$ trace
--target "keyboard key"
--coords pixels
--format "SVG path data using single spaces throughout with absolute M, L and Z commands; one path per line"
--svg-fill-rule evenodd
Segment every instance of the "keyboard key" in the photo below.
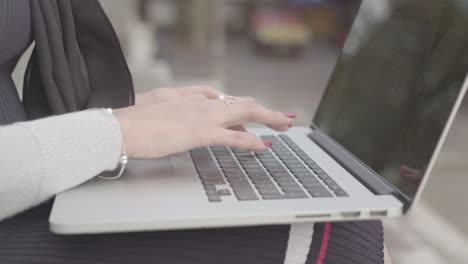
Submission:
M 230 182 L 230 184 L 233 189 L 242 188 L 247 188 L 247 187 L 251 188 L 250 185 L 250 184 L 247 180 L 245 181 L 239 181 L 235 182 L 237 181 Z
M 239 172 L 240 170 L 240 168 L 238 167 L 236 168 L 222 168 L 223 172 Z
M 222 189 L 218 191 L 218 195 L 223 196 L 230 196 L 231 194 L 230 190 L 226 189 Z
M 218 163 L 235 163 L 235 162 L 234 158 L 228 159 L 224 158 L 222 159 L 217 159 Z
M 253 192 L 254 192 L 252 187 L 251 187 L 250 183 L 246 182 L 249 184 L 234 184 L 233 187 L 234 191 Z
M 235 153 L 250 153 L 250 151 L 242 149 L 235 148 L 231 148 L 231 150 Z
M 282 187 L 282 190 L 287 193 L 288 192 L 303 192 L 302 188 L 298 187 Z
M 264 194 L 266 195 L 262 195 L 262 198 L 266 200 L 273 200 L 282 199 L 286 199 L 286 197 L 284 195 L 280 194 Z
M 308 173 L 309 171 L 308 169 L 304 168 L 293 168 L 295 169 L 291 169 L 289 170 L 293 172 L 293 174 L 305 173 Z
M 226 179 L 231 183 L 238 182 L 244 182 L 248 183 L 247 179 L 244 177 L 230 177 Z
M 222 178 L 221 174 L 205 174 L 203 175 L 198 175 L 201 177 L 199 178 L 203 180 L 207 180 L 214 179 L 212 180 L 222 179 Z
M 211 172 L 199 173 L 199 176 L 213 177 L 217 178 L 215 177 L 222 177 L 221 173 L 218 171 L 214 172 Z
M 284 171 L 285 172 L 271 172 L 270 175 L 272 175 L 274 177 L 287 177 L 291 175 L 288 172 Z
M 226 164 L 222 165 L 220 164 L 221 169 L 225 172 L 235 172 L 240 171 L 240 167 L 236 164 Z
M 271 183 L 273 182 L 269 179 L 271 178 L 264 177 L 266 178 L 252 178 L 252 182 L 255 184 L 262 184 Z
M 219 195 L 208 195 L 208 200 L 211 202 L 222 202 L 222 201 Z
M 302 165 L 302 164 L 299 160 L 287 159 L 283 159 L 282 161 L 287 165 Z
M 265 195 L 281 195 L 281 193 L 276 189 L 260 189 L 259 192 L 262 196 Z
M 328 179 L 324 179 L 323 182 L 327 185 L 337 184 L 336 183 L 332 178 L 326 178 Z
M 218 163 L 221 168 L 228 167 L 239 167 L 239 165 L 237 165 L 237 161 L 236 163 L 233 159 L 232 161 L 218 161 Z
M 266 140 L 273 141 L 279 141 L 277 137 L 273 135 L 262 135 L 261 138 Z
M 283 188 L 286 187 L 299 187 L 299 186 L 296 182 L 292 181 L 293 182 L 278 182 L 278 185 Z
M 249 177 L 253 179 L 256 178 L 263 178 L 267 177 L 268 179 L 268 177 L 267 173 L 266 173 L 262 171 L 263 172 L 247 173 Z
M 218 195 L 218 192 L 215 190 L 206 190 L 206 194 L 209 196 L 213 196 Z
M 224 179 L 209 179 L 205 180 L 202 180 L 202 182 L 205 186 L 206 184 L 213 185 L 220 185 L 225 184 L 225 183 Z
M 323 180 L 325 184 L 329 186 L 332 185 L 336 185 L 336 183 L 333 179 L 329 178 L 330 179 L 325 179 Z
M 318 188 L 326 190 L 326 189 L 322 183 L 318 182 L 315 182 L 311 183 L 302 183 L 305 188 L 310 189 L 318 189 Z
M 246 173 L 250 175 L 252 174 L 259 173 L 265 173 L 263 169 L 264 168 L 258 169 L 252 169 L 248 168 L 244 170 L 246 171 Z
M 349 195 L 343 190 L 337 190 L 339 191 L 335 191 L 335 194 L 339 197 L 348 197 Z
M 321 168 L 319 166 L 315 164 L 311 164 L 307 163 L 310 169 L 311 168 L 313 171 L 315 169 L 316 170 Z
M 291 141 L 292 143 L 292 139 L 287 135 L 284 134 L 277 136 L 285 141 Z
M 203 189 L 208 190 L 216 190 L 216 186 L 212 184 L 206 184 L 202 186 L 205 188 Z
M 196 168 L 199 173 L 212 172 L 217 172 L 218 168 L 214 160 L 211 156 L 209 152 L 194 152 L 191 154 L 194 162 L 194 164 Z
M 249 160 L 247 161 L 240 161 L 239 163 L 242 165 L 247 165 L 260 164 L 255 160 Z
M 296 178 L 300 179 L 303 178 L 315 178 L 315 177 L 312 173 L 308 172 L 306 173 L 296 173 L 294 174 Z
M 293 199 L 308 198 L 308 196 L 303 192 L 301 193 L 285 193 L 284 196 L 286 199 Z
M 335 183 L 336 184 L 331 184 L 327 186 L 331 189 L 331 190 L 335 192 L 335 191 L 342 190 L 341 187 L 340 187 Z
M 257 189 L 261 190 L 259 189 L 276 189 L 276 186 L 272 183 L 258 183 L 254 185 L 258 188 Z
M 321 185 L 320 181 L 318 179 L 314 178 L 300 178 L 298 179 L 301 183 L 306 184 L 319 184 Z
M 231 159 L 232 157 L 233 156 L 229 153 L 214 153 L 215 158 L 219 160 L 220 159 Z
M 312 169 L 316 174 L 320 174 L 325 173 L 322 169 L 318 168 L 314 168 Z
M 262 167 L 258 164 L 246 164 L 244 165 L 243 163 L 243 167 L 246 169 L 262 169 Z
M 287 170 L 285 168 L 281 167 L 268 167 L 266 168 L 268 172 L 272 173 L 276 172 L 281 173 L 279 172 L 287 173 Z
M 267 168 L 282 168 L 284 167 L 280 164 L 282 163 L 276 162 L 269 162 L 267 163 L 263 163 L 263 165 Z
M 274 156 L 272 155 L 268 155 L 270 156 L 260 156 L 259 159 L 262 163 L 277 162 L 278 162 L 278 159 Z
M 234 190 L 234 192 L 236 196 L 239 201 L 260 200 L 259 199 L 256 194 L 252 191 L 253 192 L 247 192 Z
M 308 190 L 312 197 L 318 198 L 327 197 L 333 197 L 331 193 L 326 190 Z
M 280 182 L 289 181 L 293 181 L 294 183 L 294 179 L 290 176 L 289 175 L 287 176 L 281 176 L 273 177 L 275 181 Z
M 316 175 L 318 176 L 318 177 L 323 180 L 327 179 L 331 179 L 331 178 L 328 174 L 324 173 L 320 173 Z
M 253 158 L 256 156 L 252 153 L 248 152 L 249 153 L 235 153 L 235 155 L 239 158 Z

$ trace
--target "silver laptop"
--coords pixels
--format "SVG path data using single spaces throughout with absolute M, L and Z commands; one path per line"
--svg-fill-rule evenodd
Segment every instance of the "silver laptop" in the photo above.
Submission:
M 396 217 L 407 213 L 419 198 L 467 87 L 466 78 L 467 69 L 460 58 L 467 56 L 465 27 L 458 28 L 457 21 L 467 21 L 467 12 L 461 8 L 438 10 L 437 5 L 446 1 L 429 1 L 417 6 L 421 0 L 405 1 L 368 1 L 363 2 L 312 123 L 310 127 L 295 127 L 285 134 L 263 128 L 250 130 L 273 143 L 271 150 L 259 153 L 219 146 L 198 149 L 157 160 L 130 160 L 124 175 L 116 181 L 93 180 L 57 195 L 50 218 L 50 227 L 53 232 L 61 234 L 101 233 L 281 224 L 312 221 L 344 221 Z M 376 2 L 385 4 L 378 9 L 374 7 Z M 433 16 L 434 11 L 446 16 Z

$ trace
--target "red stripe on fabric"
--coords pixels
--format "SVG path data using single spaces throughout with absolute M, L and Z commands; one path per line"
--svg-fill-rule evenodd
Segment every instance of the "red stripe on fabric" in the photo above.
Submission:
M 329 223 L 325 223 L 321 246 L 319 253 L 319 255 L 317 259 L 316 264 L 323 264 L 327 252 L 329 237 L 330 239 L 331 224 Z

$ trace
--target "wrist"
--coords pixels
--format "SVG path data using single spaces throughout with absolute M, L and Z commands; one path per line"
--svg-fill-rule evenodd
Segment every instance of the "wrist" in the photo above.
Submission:
M 153 95 L 151 91 L 147 92 L 137 93 L 135 96 L 135 104 L 137 105 L 148 104 L 152 102 L 154 100 Z
M 133 150 L 132 146 L 130 142 L 131 134 L 131 127 L 130 120 L 126 117 L 125 112 L 125 108 L 121 108 L 123 109 L 119 109 L 113 110 L 113 114 L 116 119 L 120 125 L 122 138 L 122 147 L 125 151 L 125 154 L 129 156 L 129 157 L 134 156 Z

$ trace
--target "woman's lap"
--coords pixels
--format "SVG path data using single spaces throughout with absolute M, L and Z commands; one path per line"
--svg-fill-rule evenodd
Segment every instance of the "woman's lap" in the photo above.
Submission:
M 154 263 L 174 264 L 241 263 L 246 264 L 283 263 L 287 246 L 290 226 L 285 225 L 279 226 L 230 228 L 216 229 L 153 232 L 95 235 L 65 236 L 54 235 L 49 232 L 47 220 L 51 202 L 0 223 L 0 263 L 66 263 L 94 264 L 109 263 L 133 263 L 137 264 Z M 318 263 L 317 258 L 324 258 L 323 263 L 382 263 L 383 253 L 383 233 L 380 222 L 360 222 L 352 223 L 317 224 L 314 228 L 314 235 L 307 263 Z
M 360 264 L 383 264 L 384 252 L 383 254 L 384 244 L 384 235 L 382 223 L 379 221 L 362 221 L 358 222 L 345 222 L 314 224 L 314 234 L 306 264 L 334 264 L 332 263 L 343 264 L 351 263 Z

